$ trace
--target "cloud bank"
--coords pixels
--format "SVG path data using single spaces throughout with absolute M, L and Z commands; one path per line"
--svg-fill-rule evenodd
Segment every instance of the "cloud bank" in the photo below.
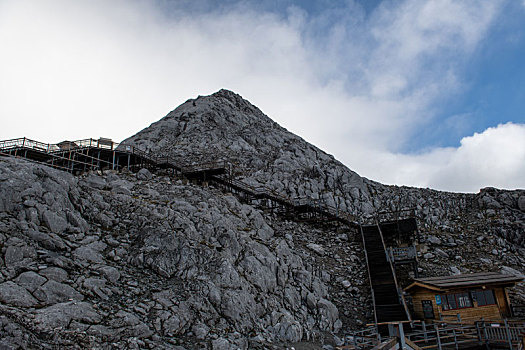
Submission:
M 501 14 L 504 1 L 409 0 L 383 3 L 369 14 L 356 1 L 346 1 L 313 14 L 293 4 L 283 12 L 272 12 L 250 2 L 229 2 L 218 8 L 203 2 L 196 3 L 153 1 L 24 1 L 0 0 L 0 43 L 3 53 L 0 57 L 0 114 L 7 124 L 0 132 L 0 139 L 23 136 L 52 141 L 89 137 L 108 136 L 120 140 L 136 132 L 164 115 L 186 99 L 227 88 L 241 94 L 282 125 L 334 155 L 363 176 L 386 183 L 412 185 L 459 191 L 476 191 L 483 186 L 525 187 L 524 125 L 508 123 L 471 135 L 463 134 L 458 148 L 441 148 L 430 145 L 414 154 L 407 151 L 415 135 L 424 134 L 426 129 L 435 127 L 437 111 L 451 96 L 466 89 L 460 73 Z M 458 123 L 442 123 L 442 127 L 455 133 Z

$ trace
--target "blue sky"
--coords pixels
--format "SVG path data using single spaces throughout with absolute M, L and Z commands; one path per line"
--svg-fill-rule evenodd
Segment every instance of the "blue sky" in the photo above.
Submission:
M 384 183 L 428 187 L 446 190 L 475 192 L 484 186 L 525 189 L 525 2 L 516 0 L 411 0 L 381 1 L 203 0 L 78 0 L 0 0 L 0 115 L 5 122 L 0 130 L 0 139 L 26 136 L 48 142 L 103 136 L 121 140 L 159 119 L 188 98 L 212 93 L 222 88 L 233 90 L 249 100 L 280 124 L 336 157 L 359 174 Z
M 426 146 L 458 146 L 461 137 L 485 130 L 486 128 L 511 121 L 518 123 L 525 123 L 525 25 L 524 6 L 518 2 L 511 2 L 506 4 L 501 16 L 495 22 L 493 26 L 474 54 L 467 59 L 459 73 L 465 86 L 457 96 L 448 96 L 445 104 L 437 107 L 435 123 L 428 133 L 423 134 L 413 139 L 409 149 L 413 151 Z M 454 123 L 455 130 L 440 127 L 442 120 L 446 124 L 448 119 L 455 116 L 460 116 L 461 128 L 457 128 L 458 124 Z

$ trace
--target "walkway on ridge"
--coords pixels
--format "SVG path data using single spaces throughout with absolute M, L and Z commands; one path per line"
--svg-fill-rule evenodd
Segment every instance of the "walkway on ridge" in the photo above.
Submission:
M 279 208 L 301 214 L 306 219 L 330 221 L 334 221 L 357 227 L 356 218 L 350 214 L 328 205 L 320 201 L 306 198 L 300 199 L 292 199 L 263 186 L 255 188 L 243 182 L 227 176 L 228 163 L 224 161 L 197 164 L 185 165 L 168 155 L 158 154 L 146 152 L 131 145 L 116 143 L 108 139 L 87 139 L 75 141 L 66 141 L 56 144 L 48 144 L 26 138 L 0 141 L 0 155 L 21 157 L 37 163 L 42 164 L 73 173 L 79 173 L 91 170 L 111 169 L 116 170 L 146 167 L 152 169 L 167 169 L 186 178 L 213 182 L 233 192 L 238 193 L 251 200 L 266 201 L 274 208 Z

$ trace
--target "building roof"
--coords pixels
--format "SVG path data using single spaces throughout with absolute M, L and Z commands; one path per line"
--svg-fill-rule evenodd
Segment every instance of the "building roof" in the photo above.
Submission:
M 484 272 L 480 273 L 464 274 L 450 276 L 443 276 L 424 278 L 420 278 L 414 279 L 414 282 L 404 289 L 407 291 L 416 287 L 420 287 L 440 291 L 445 291 L 451 289 L 471 287 L 476 287 L 490 285 L 513 285 L 516 283 L 523 281 L 523 278 L 518 276 L 507 274 L 503 274 L 495 272 Z

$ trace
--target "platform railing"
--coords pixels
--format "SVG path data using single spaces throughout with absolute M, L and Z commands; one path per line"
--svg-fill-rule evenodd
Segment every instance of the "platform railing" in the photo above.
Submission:
M 416 249 L 413 245 L 409 247 L 389 247 L 388 250 L 389 254 L 388 255 L 389 261 L 395 262 L 398 261 L 404 261 L 416 259 L 417 254 Z
M 211 162 L 201 163 L 193 165 L 190 165 L 182 167 L 182 172 L 185 173 L 190 173 L 199 172 L 216 169 L 223 169 L 227 167 L 227 162 L 225 161 L 218 161 L 216 162 Z
M 477 322 L 476 325 L 480 331 L 480 335 L 485 343 L 490 344 L 506 344 L 510 349 L 517 348 L 517 345 L 522 342 L 525 337 L 525 321 L 511 321 L 505 320 L 502 322 Z
M 53 144 L 49 144 L 29 139 L 24 137 L 25 138 L 20 138 L 0 141 L 0 150 L 6 151 L 7 150 L 17 148 L 24 148 L 37 150 L 43 152 L 48 152 L 56 150 L 59 150 L 59 147 Z

